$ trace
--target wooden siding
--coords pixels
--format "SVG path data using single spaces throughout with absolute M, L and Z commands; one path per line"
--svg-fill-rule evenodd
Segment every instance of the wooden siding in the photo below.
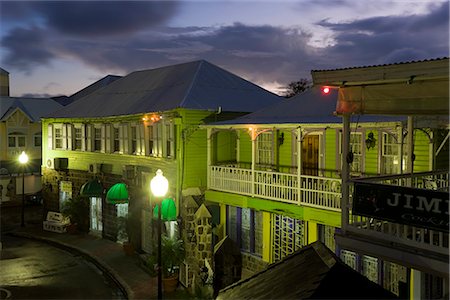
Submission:
M 292 156 L 293 145 L 292 142 L 293 138 L 292 134 L 290 130 L 280 130 L 280 134 L 282 134 L 283 138 L 283 144 L 279 146 L 279 160 L 280 170 L 282 170 L 286 172 L 288 170 L 284 170 L 286 166 L 289 170 L 292 165 L 293 165 Z
M 192 187 L 206 187 L 207 182 L 206 178 L 207 172 L 207 134 L 206 129 L 199 129 L 197 125 L 203 123 L 203 120 L 213 112 L 211 112 L 196 110 L 190 110 L 180 109 L 179 112 L 181 116 L 181 140 L 183 151 L 183 161 L 180 162 L 183 168 L 182 183 L 181 189 L 184 189 Z
M 381 135 L 378 130 L 365 130 L 365 134 L 363 134 L 362 144 L 363 148 L 364 146 L 363 153 L 365 152 L 364 161 L 364 167 L 365 165 L 363 172 L 368 176 L 379 174 L 378 166 L 379 154 L 379 150 L 381 146 L 381 139 L 382 141 Z M 376 145 L 374 148 L 368 149 L 367 148 L 365 144 L 365 141 L 370 133 L 373 133 L 374 136 L 377 141 L 376 140 Z
M 247 130 L 241 130 L 240 133 L 240 141 L 239 145 L 240 157 L 240 162 L 243 163 L 247 163 L 251 164 L 252 160 L 252 153 L 251 138 Z
M 336 136 L 336 129 L 331 128 L 325 130 L 324 139 L 325 139 L 324 144 L 324 167 L 325 171 L 324 176 L 329 177 L 334 177 L 337 173 L 334 171 L 340 170 L 340 161 L 338 153 L 339 153 L 339 143 L 338 136 Z
M 212 153 L 216 156 L 213 158 L 213 162 L 236 162 L 236 131 L 228 130 L 224 131 L 222 130 L 217 132 L 213 141 L 214 142 L 213 149 L 217 149 Z
M 414 165 L 414 172 L 423 172 L 431 170 L 430 161 L 430 139 L 424 131 L 415 129 L 414 134 L 414 152 L 415 156 Z

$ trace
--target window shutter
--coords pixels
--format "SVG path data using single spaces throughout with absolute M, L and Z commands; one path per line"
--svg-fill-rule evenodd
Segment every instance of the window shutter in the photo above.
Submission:
M 81 142 L 81 151 L 86 151 L 86 126 L 85 124 L 81 124 L 81 135 L 82 133 Z
M 111 124 L 105 124 L 105 152 L 107 153 L 111 153 L 112 143 L 111 134 L 112 136 L 112 128 Z
M 123 136 L 124 152 L 125 154 L 129 154 L 129 142 L 130 144 L 129 137 L 129 125 L 127 124 L 123 124 Z
M 67 148 L 67 124 L 62 124 L 62 149 L 66 150 Z
M 49 124 L 48 127 L 47 131 L 48 141 L 48 149 L 51 150 L 53 149 L 53 124 Z
M 102 124 L 101 127 L 101 152 L 104 153 L 105 153 L 106 149 L 106 124 Z
M 71 124 L 66 124 L 67 128 L 67 149 L 69 150 L 73 150 L 73 125 Z
M 119 127 L 119 137 L 120 153 L 123 154 L 124 152 L 124 141 L 123 137 L 124 133 L 124 128 L 122 124 L 120 124 Z
M 152 128 L 151 126 L 146 126 L 144 123 L 144 132 L 145 136 L 144 137 L 145 143 L 143 147 L 144 153 L 144 155 L 149 156 L 151 151 L 149 148 L 150 142 L 150 136 L 149 131 L 153 129 Z
M 93 126 L 91 124 L 87 124 L 86 127 L 87 136 L 86 143 L 86 150 L 90 152 L 91 150 L 92 152 L 92 143 L 93 135 L 92 137 Z
M 145 132 L 144 124 L 140 124 L 137 128 L 138 142 L 137 140 L 138 149 L 138 153 L 141 155 L 145 155 L 146 150 L 145 143 L 145 135 L 144 130 Z
M 159 141 L 158 143 L 159 138 L 158 135 L 157 124 L 153 124 L 152 126 L 153 134 L 153 142 L 154 140 L 153 147 L 153 152 L 152 150 L 153 156 L 159 156 L 158 150 L 159 146 Z

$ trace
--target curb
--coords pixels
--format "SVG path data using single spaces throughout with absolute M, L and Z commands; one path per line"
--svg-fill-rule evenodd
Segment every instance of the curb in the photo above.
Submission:
M 128 285 L 119 275 L 115 270 L 114 270 L 100 258 L 84 250 L 69 244 L 49 238 L 44 237 L 34 236 L 30 234 L 22 232 L 9 232 L 5 234 L 13 236 L 25 238 L 48 243 L 69 252 L 75 252 L 79 254 L 91 262 L 97 267 L 109 278 L 115 283 L 122 292 L 127 299 L 134 299 L 134 293 Z

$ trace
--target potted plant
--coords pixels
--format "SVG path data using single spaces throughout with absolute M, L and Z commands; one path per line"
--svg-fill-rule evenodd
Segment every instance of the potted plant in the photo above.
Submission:
M 65 202 L 61 210 L 62 214 L 67 217 L 69 217 L 71 223 L 70 227 L 75 227 L 75 231 L 85 232 L 89 232 L 89 214 L 90 208 L 88 199 L 80 196 L 72 198 Z
M 162 250 L 162 266 L 163 284 L 165 292 L 172 292 L 175 290 L 178 283 L 179 268 L 184 259 L 185 255 L 185 251 L 184 247 L 183 240 L 174 237 L 170 237 L 164 234 L 161 238 Z

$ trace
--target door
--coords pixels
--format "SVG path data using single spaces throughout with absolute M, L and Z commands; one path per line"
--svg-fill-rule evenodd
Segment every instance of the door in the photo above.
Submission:
M 317 176 L 319 167 L 319 135 L 306 135 L 303 140 L 302 159 L 302 174 L 307 175 Z
M 90 233 L 101 236 L 103 227 L 102 224 L 102 198 L 100 197 L 90 197 Z

